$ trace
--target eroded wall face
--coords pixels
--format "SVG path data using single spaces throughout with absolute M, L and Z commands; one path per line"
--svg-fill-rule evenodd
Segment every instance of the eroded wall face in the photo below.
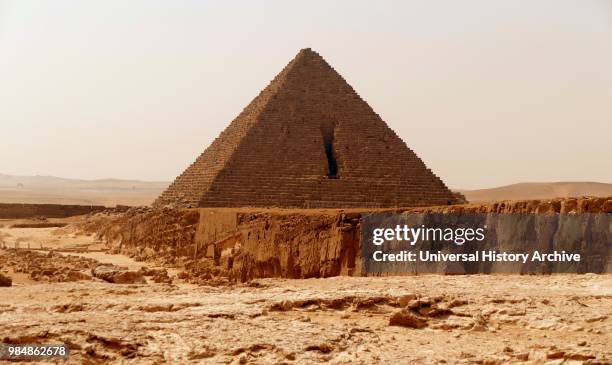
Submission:
M 557 213 L 536 214 L 530 213 L 446 213 L 426 212 L 422 213 L 375 213 L 362 216 L 361 225 L 362 235 L 360 241 L 363 272 L 368 274 L 381 273 L 440 273 L 447 274 L 510 273 L 514 274 L 543 273 L 600 273 L 612 271 L 610 256 L 612 252 L 612 213 L 561 214 Z
M 362 255 L 367 253 L 366 246 L 371 243 L 361 241 L 362 217 L 368 211 L 348 213 L 336 210 L 261 210 L 227 209 L 175 209 L 155 210 L 123 217 L 104 235 L 118 250 L 141 259 L 188 266 L 199 270 L 205 266 L 218 274 L 242 281 L 262 277 L 310 278 L 343 275 L 366 275 L 362 267 Z M 433 219 L 441 214 L 452 215 L 476 214 L 490 229 L 488 239 L 477 247 L 483 250 L 528 250 L 536 248 L 544 252 L 555 250 L 574 250 L 580 247 L 587 256 L 585 265 L 574 265 L 557 270 L 549 265 L 527 265 L 513 269 L 513 272 L 612 272 L 612 235 L 610 221 L 612 210 L 612 199 L 607 198 L 561 199 L 542 202 L 534 201 L 484 205 L 425 208 L 401 213 L 419 220 Z M 507 267 L 494 264 L 468 265 L 463 266 L 461 273 L 489 273 L 508 272 Z M 425 272 L 455 273 L 444 264 L 428 268 Z

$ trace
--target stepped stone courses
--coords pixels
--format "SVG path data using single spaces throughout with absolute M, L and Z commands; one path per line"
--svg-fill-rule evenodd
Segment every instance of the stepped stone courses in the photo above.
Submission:
M 153 206 L 196 207 L 239 207 L 243 206 L 313 208 L 424 206 L 453 204 L 457 199 L 439 178 L 430 171 L 424 164 L 352 88 L 321 56 L 309 49 L 303 49 L 180 176 L 171 185 L 155 202 Z

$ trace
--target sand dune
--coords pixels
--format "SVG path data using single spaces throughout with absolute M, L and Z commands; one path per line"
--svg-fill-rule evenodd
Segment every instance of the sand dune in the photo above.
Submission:
M 561 197 L 596 196 L 612 196 L 612 184 L 607 183 L 589 182 L 541 182 L 537 183 L 520 183 L 488 189 L 468 190 L 460 190 L 470 202 L 483 202 L 488 201 L 511 200 L 546 199 L 552 198 Z

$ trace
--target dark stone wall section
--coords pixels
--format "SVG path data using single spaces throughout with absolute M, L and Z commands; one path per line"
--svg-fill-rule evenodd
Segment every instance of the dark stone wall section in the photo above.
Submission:
M 0 204 L 0 219 L 24 219 L 37 217 L 58 218 L 62 218 L 92 213 L 102 211 L 108 208 L 101 206 L 92 205 L 90 206 L 80 205 L 40 204 L 1 203 Z

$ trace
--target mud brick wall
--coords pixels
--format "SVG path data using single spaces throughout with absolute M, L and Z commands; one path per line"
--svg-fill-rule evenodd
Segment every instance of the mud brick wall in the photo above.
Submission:
M 172 205 L 182 207 L 285 207 L 294 208 L 384 207 L 445 205 L 457 202 L 456 198 L 438 177 L 431 172 L 422 161 L 386 124 L 339 74 L 316 53 L 307 49 L 301 51 L 265 89 L 245 109 L 230 125 L 160 197 L 155 203 L 156 206 Z
M 37 217 L 60 218 L 86 214 L 101 211 L 107 208 L 103 206 L 63 205 L 57 204 L 31 204 L 9 203 L 0 203 L 0 219 L 23 219 Z

